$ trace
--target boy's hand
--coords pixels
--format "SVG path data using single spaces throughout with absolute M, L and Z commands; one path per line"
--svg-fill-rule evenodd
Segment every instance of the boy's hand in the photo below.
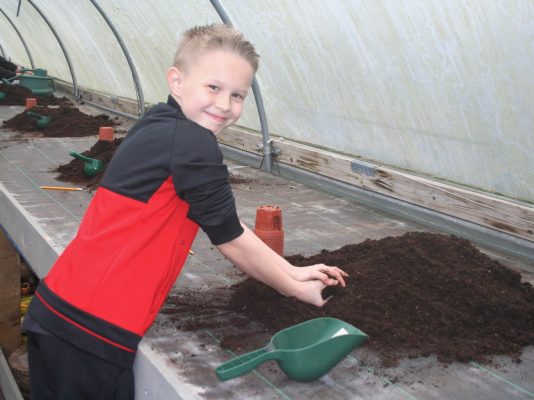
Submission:
M 320 307 L 321 307 L 331 298 L 323 299 L 322 294 L 322 290 L 327 286 L 319 280 L 310 280 L 299 283 L 300 288 L 299 292 L 296 297 L 299 300 L 306 303 Z
M 337 285 L 339 283 L 343 287 L 347 286 L 343 277 L 348 277 L 347 273 L 337 267 L 328 266 L 324 264 L 317 264 L 312 266 L 300 267 L 293 267 L 290 272 L 293 279 L 303 282 L 313 280 L 318 280 L 327 286 Z

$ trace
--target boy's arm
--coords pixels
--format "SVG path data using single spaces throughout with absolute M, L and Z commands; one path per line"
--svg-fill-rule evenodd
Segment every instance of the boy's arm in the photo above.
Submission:
M 325 273 L 321 272 L 319 268 L 338 270 L 336 267 L 318 266 L 309 267 L 308 276 L 304 279 L 296 280 L 300 278 L 291 274 L 293 266 L 271 249 L 263 242 L 249 229 L 243 225 L 244 230 L 243 234 L 229 242 L 217 246 L 218 250 L 237 267 L 254 278 L 264 283 L 286 296 L 295 297 L 300 300 L 318 306 L 324 305 L 325 301 L 322 297 L 321 292 L 328 285 L 336 285 L 339 280 L 332 279 Z M 336 276 L 334 272 L 329 272 L 329 276 Z

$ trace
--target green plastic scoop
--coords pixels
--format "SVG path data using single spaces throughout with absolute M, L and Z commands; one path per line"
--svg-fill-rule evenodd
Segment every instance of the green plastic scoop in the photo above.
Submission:
M 84 174 L 89 177 L 94 177 L 100 172 L 104 170 L 105 164 L 103 161 L 85 156 L 75 152 L 71 151 L 69 155 L 80 160 L 84 161 Z
M 362 344 L 369 337 L 364 333 L 346 322 L 333 318 L 317 318 L 293 326 L 276 333 L 266 347 L 244 354 L 224 363 L 216 368 L 216 373 L 220 380 L 227 380 L 244 374 L 266 361 L 271 360 L 276 360 L 280 368 L 291 378 L 298 381 L 308 381 L 316 379 L 327 373 L 332 368 L 356 347 Z
M 36 124 L 39 129 L 42 129 L 49 125 L 52 121 L 52 117 L 43 115 L 35 112 L 29 111 L 27 113 L 28 116 L 35 117 L 37 118 Z

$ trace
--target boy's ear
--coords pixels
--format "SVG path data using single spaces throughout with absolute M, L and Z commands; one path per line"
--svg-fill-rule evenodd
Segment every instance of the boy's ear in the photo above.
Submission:
M 174 95 L 179 95 L 180 90 L 182 82 L 182 73 L 175 67 L 171 67 L 167 72 L 167 81 L 170 92 Z

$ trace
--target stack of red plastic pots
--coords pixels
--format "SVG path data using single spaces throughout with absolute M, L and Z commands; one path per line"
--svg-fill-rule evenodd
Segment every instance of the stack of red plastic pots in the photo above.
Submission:
M 282 256 L 284 255 L 284 233 L 282 221 L 282 211 L 280 207 L 268 205 L 257 207 L 256 220 L 254 232 L 257 236 L 273 250 L 277 253 Z

